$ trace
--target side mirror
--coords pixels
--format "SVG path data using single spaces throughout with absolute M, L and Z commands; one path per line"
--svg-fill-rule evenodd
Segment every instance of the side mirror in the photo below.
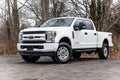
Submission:
M 79 26 L 76 26 L 75 24 L 74 29 L 75 31 L 79 30 Z
M 86 25 L 82 23 L 80 23 L 79 26 L 80 26 L 80 30 L 85 29 L 87 29 Z

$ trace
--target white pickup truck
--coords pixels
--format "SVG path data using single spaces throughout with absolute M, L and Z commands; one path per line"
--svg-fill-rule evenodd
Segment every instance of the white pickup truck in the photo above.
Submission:
M 17 49 L 19 50 L 20 54 L 25 61 L 30 62 L 36 62 L 40 57 L 41 56 L 50 56 L 53 60 L 54 62 L 61 63 L 65 63 L 69 61 L 72 57 L 75 58 L 80 58 L 81 54 L 81 53 L 85 52 L 90 54 L 91 53 L 93 52 L 97 53 L 98 51 L 98 55 L 100 59 L 107 59 L 108 57 L 109 51 L 109 47 L 111 47 L 113 46 L 112 39 L 112 33 L 95 31 L 97 30 L 96 29 L 92 20 L 86 18 L 74 17 L 60 17 L 58 18 L 54 18 L 49 20 L 42 25 L 35 28 L 31 28 L 25 29 L 20 31 L 19 36 L 19 42 L 17 45 Z

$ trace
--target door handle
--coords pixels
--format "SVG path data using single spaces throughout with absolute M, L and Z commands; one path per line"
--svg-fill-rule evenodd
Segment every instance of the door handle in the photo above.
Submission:
M 85 32 L 85 36 L 86 35 L 89 33 Z
M 97 35 L 97 33 L 94 33 L 94 35 Z

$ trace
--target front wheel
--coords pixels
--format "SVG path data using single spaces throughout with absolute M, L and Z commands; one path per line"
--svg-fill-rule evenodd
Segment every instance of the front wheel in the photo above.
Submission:
M 35 62 L 41 57 L 39 56 L 22 56 L 22 57 L 25 61 L 30 63 L 31 62 Z
M 103 47 L 99 49 L 98 50 L 98 55 L 100 59 L 107 59 L 109 54 L 109 49 L 108 44 L 104 43 L 103 42 Z
M 52 57 L 53 61 L 57 63 L 67 63 L 71 58 L 72 51 L 71 47 L 68 43 L 62 42 L 59 44 L 59 46 L 56 52 L 55 56 Z

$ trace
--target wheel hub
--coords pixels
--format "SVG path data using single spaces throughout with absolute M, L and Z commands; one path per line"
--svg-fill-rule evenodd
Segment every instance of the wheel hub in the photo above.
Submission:
M 69 51 L 68 48 L 64 47 L 60 47 L 58 50 L 57 54 L 59 59 L 62 59 L 60 60 L 65 61 L 67 58 L 68 60 L 69 55 Z
M 104 56 L 107 57 L 108 53 L 107 47 L 105 47 L 104 50 Z

